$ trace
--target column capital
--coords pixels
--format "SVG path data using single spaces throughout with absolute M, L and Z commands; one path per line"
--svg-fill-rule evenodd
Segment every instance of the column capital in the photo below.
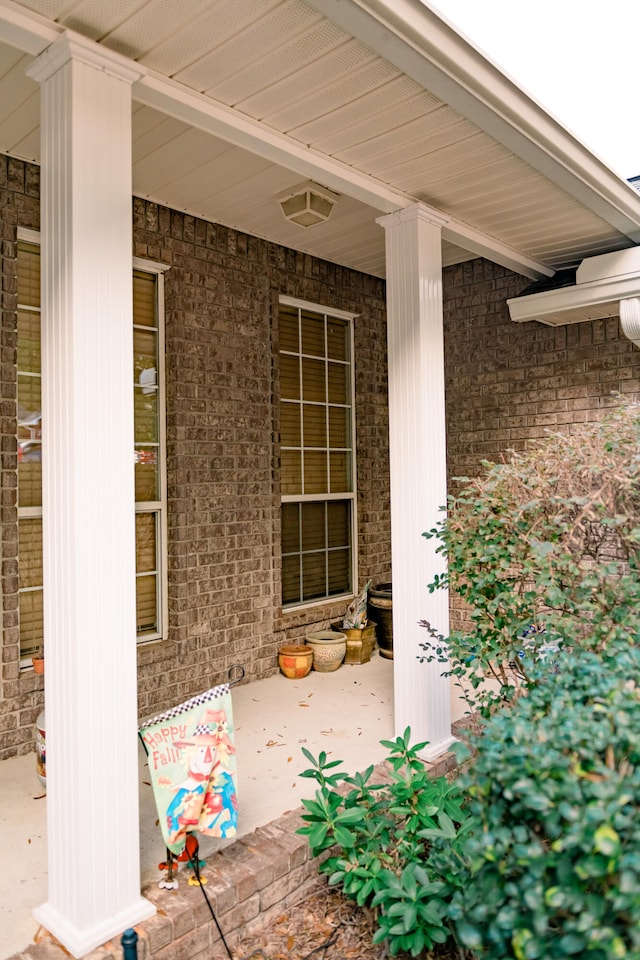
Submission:
M 146 69 L 133 61 L 92 41 L 73 31 L 66 32 L 44 50 L 26 70 L 26 74 L 38 83 L 43 83 L 70 61 L 80 62 L 106 73 L 131 85 L 142 78 L 147 73 Z
M 393 213 L 377 218 L 376 222 L 385 229 L 407 223 L 420 221 L 441 228 L 445 227 L 449 222 L 449 218 L 441 212 L 434 209 L 423 203 L 418 201 Z

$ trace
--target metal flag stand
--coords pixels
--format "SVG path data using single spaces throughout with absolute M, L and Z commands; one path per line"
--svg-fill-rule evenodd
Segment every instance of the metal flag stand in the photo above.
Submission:
M 230 960 L 234 960 L 204 887 L 207 878 L 202 877 L 200 871 L 201 867 L 205 866 L 205 862 L 199 859 L 199 843 L 193 832 L 188 831 L 185 838 L 184 849 L 179 853 L 174 853 L 166 846 L 167 859 L 159 864 L 159 869 L 166 872 L 165 877 L 159 881 L 159 887 L 167 889 L 174 889 L 178 887 L 178 882 L 175 876 L 180 862 L 188 863 L 193 871 L 193 879 L 189 879 L 189 884 L 200 886 L 209 910 L 218 930 Z M 240 664 L 234 664 L 228 670 L 228 680 L 222 689 L 232 687 L 241 681 L 245 675 L 245 668 Z M 149 721 L 137 731 L 147 756 L 149 756 L 149 751 L 141 730 L 155 721 Z M 182 705 L 167 713 L 178 715 L 186 705 Z M 205 701 L 209 695 L 205 694 L 200 697 L 194 698 L 195 702 Z M 209 694 L 216 692 L 215 687 Z

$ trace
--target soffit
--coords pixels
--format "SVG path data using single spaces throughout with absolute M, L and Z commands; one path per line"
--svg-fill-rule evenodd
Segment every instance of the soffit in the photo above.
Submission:
M 302 0 L 25 0 L 21 6 L 79 33 L 320 153 L 433 207 L 553 268 L 627 245 L 627 238 L 438 97 Z M 134 193 L 377 275 L 384 274 L 384 235 L 374 221 L 379 211 L 343 195 L 327 223 L 307 230 L 285 222 L 273 198 L 305 178 L 146 106 L 137 105 L 134 112 Z M 8 48 L 0 51 L 0 150 L 38 161 L 38 96 L 36 85 L 23 74 L 29 59 Z M 444 263 L 452 263 L 473 256 L 451 242 L 443 244 Z

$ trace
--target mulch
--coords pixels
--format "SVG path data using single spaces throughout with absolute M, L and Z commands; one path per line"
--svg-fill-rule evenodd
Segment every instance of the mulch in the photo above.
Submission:
M 376 928 L 373 912 L 345 899 L 337 890 L 324 883 L 317 892 L 283 912 L 268 928 L 253 936 L 240 939 L 233 952 L 235 960 L 387 960 L 390 956 L 386 944 L 374 945 L 372 941 Z M 459 960 L 459 954 L 455 946 L 444 946 L 435 951 L 423 954 L 420 960 Z

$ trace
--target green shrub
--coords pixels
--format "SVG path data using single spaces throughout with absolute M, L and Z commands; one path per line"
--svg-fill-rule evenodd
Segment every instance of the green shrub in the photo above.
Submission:
M 311 766 L 301 774 L 316 780 L 319 785 L 314 800 L 303 800 L 307 825 L 298 831 L 308 837 L 313 855 L 330 854 L 321 862 L 320 870 L 329 875 L 329 883 L 340 885 L 346 896 L 363 906 L 370 906 L 376 911 L 378 924 L 375 942 L 387 941 L 392 955 L 402 951 L 414 956 L 449 938 L 451 931 L 447 918 L 447 902 L 458 885 L 458 866 L 455 859 L 469 825 L 458 786 L 447 782 L 446 778 L 430 779 L 417 754 L 426 744 L 409 745 L 410 732 L 407 728 L 403 737 L 382 743 L 389 751 L 391 778 L 388 784 L 371 784 L 372 766 L 364 773 L 351 776 L 329 771 L 340 765 L 341 761 L 328 761 L 323 751 L 316 760 L 308 750 L 302 749 Z M 427 851 L 434 838 L 446 839 L 451 867 L 450 875 L 443 863 L 436 876 L 430 873 Z
M 508 709 L 495 713 L 473 743 L 477 751 L 460 784 L 470 795 L 469 810 L 477 828 L 466 837 L 462 868 L 460 856 L 436 839 L 429 870 L 462 870 L 447 910 L 461 944 L 488 960 L 551 958 L 587 956 L 593 960 L 640 957 L 640 650 L 629 642 L 612 644 L 605 652 L 560 653 L 556 673 L 533 672 L 536 683 Z
M 446 640 L 428 628 L 432 638 L 423 644 L 426 660 L 440 659 L 462 687 L 471 709 L 488 716 L 496 703 L 510 700 L 520 686 L 529 686 L 532 666 L 561 646 L 598 650 L 630 635 L 640 635 L 640 407 L 633 405 L 615 407 L 601 422 L 575 426 L 570 434 L 553 434 L 499 464 L 485 463 L 485 474 L 477 479 L 460 478 L 461 492 L 449 501 L 447 518 L 425 536 L 439 538 L 438 552 L 447 557 L 448 572 L 429 586 L 432 591 L 446 585 L 465 602 L 469 617 L 469 628 L 454 631 Z

